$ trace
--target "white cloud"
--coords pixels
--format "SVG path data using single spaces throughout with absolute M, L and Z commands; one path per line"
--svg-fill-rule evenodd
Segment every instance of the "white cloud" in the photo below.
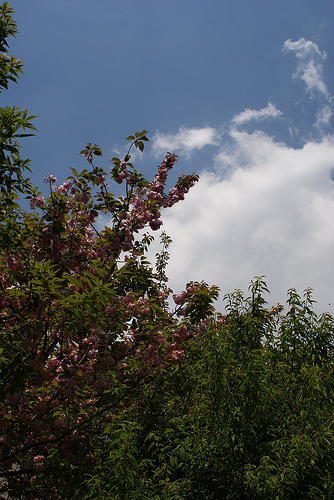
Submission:
M 299 60 L 296 71 L 293 76 L 296 78 L 300 77 L 304 82 L 308 91 L 311 92 L 317 91 L 324 95 L 328 100 L 330 97 L 326 85 L 323 80 L 322 76 L 323 68 L 323 63 L 326 59 L 328 55 L 324 52 L 321 52 L 315 43 L 304 38 L 300 38 L 297 42 L 292 42 L 290 39 L 285 42 L 283 46 L 283 52 L 286 53 L 290 51 L 293 51 Z
M 265 275 L 272 294 L 268 300 L 273 304 L 279 302 L 284 303 L 287 289 L 294 286 L 300 293 L 308 286 L 314 288 L 314 297 L 318 302 L 318 312 L 328 310 L 333 313 L 334 305 L 334 268 L 333 264 L 334 246 L 334 135 L 323 134 L 318 142 L 308 140 L 302 148 L 295 148 L 277 140 L 258 130 L 252 133 L 237 130 L 237 126 L 246 123 L 281 116 L 281 112 L 275 104 L 269 103 L 267 107 L 259 110 L 246 109 L 235 116 L 227 127 L 229 134 L 219 135 L 213 128 L 195 129 L 181 128 L 177 135 L 156 135 L 154 147 L 158 150 L 179 148 L 187 154 L 208 144 L 215 146 L 212 156 L 208 157 L 207 165 L 215 165 L 215 172 L 200 172 L 200 181 L 190 192 L 184 201 L 164 213 L 162 228 L 172 237 L 171 258 L 167 273 L 170 278 L 170 285 L 176 292 L 183 289 L 189 280 L 202 280 L 220 286 L 223 294 L 238 288 L 247 291 L 248 282 L 255 276 Z M 314 95 L 314 102 L 319 105 L 315 124 L 310 123 L 310 127 L 328 125 L 332 114 L 333 101 L 322 78 L 322 65 L 326 56 L 315 43 L 302 38 L 296 42 L 285 41 L 284 51 L 294 51 L 297 58 L 297 74 L 305 83 L 308 91 Z M 156 244 L 152 249 L 152 253 L 158 250 Z
M 321 129 L 323 127 L 321 126 L 326 126 L 330 124 L 331 117 L 333 116 L 333 106 L 329 104 L 322 107 L 318 112 L 316 118 L 316 126 Z
M 188 158 L 194 150 L 199 150 L 208 145 L 216 145 L 217 131 L 213 128 L 208 126 L 203 128 L 192 128 L 180 127 L 178 133 L 174 134 L 164 134 L 157 132 L 152 140 L 153 145 L 152 149 L 154 154 L 159 155 L 166 152 L 166 151 L 181 152 Z
M 269 118 L 275 118 L 282 115 L 282 112 L 277 108 L 275 104 L 269 103 L 266 107 L 259 110 L 247 109 L 240 113 L 235 116 L 232 120 L 233 124 L 240 125 L 246 123 L 252 120 L 261 120 Z
M 304 58 L 318 56 L 322 59 L 326 59 L 327 56 L 325 52 L 321 52 L 316 43 L 313 42 L 302 37 L 297 41 L 292 43 L 291 38 L 285 42 L 283 46 L 283 51 L 287 51 L 291 50 L 296 52 L 296 57 L 304 59 Z
M 327 58 L 326 52 L 320 50 L 316 43 L 301 37 L 298 41 L 293 42 L 289 39 L 283 44 L 283 52 L 286 53 L 290 51 L 294 52 L 298 60 L 296 72 L 293 74 L 293 78 L 299 78 L 305 83 L 307 91 L 313 96 L 317 95 L 323 97 L 323 102 L 318 104 L 320 105 L 315 125 L 320 130 L 330 125 L 330 121 L 333 115 L 333 97 L 329 92 L 323 78 L 323 66 L 324 62 Z
M 315 296 L 324 310 L 329 302 L 334 302 L 333 290 L 334 274 L 333 258 L 334 250 L 334 184 L 330 179 L 330 170 L 333 165 L 334 149 L 334 140 L 328 138 L 319 143 L 308 143 L 301 149 L 290 148 L 260 132 L 249 134 L 233 130 L 232 134 L 234 145 L 234 163 L 228 158 L 228 166 L 232 168 L 229 177 L 225 178 L 226 156 L 222 150 L 216 157 L 218 169 L 216 173 L 203 172 L 199 183 L 190 192 L 186 200 L 164 214 L 164 229 L 173 239 L 168 275 L 175 290 L 181 290 L 189 280 L 205 280 L 211 284 L 218 284 L 224 293 L 237 288 L 246 289 L 249 281 L 256 275 L 266 275 L 269 287 L 272 292 L 271 302 L 284 301 L 288 287 L 295 287 L 301 292 L 308 286 L 315 288 Z

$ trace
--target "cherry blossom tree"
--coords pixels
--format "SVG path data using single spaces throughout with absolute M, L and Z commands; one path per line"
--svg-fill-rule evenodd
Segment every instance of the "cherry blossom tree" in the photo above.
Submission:
M 184 358 L 188 343 L 200 333 L 197 322 L 192 329 L 180 311 L 171 311 L 168 305 L 169 290 L 166 284 L 164 254 L 158 256 L 158 272 L 154 272 L 145 255 L 153 237 L 143 229 L 158 230 L 162 224 L 162 211 L 182 200 L 199 177 L 195 174 L 180 177 L 173 188 L 166 190 L 168 174 L 176 162 L 176 156 L 168 153 L 151 181 L 145 179 L 131 164 L 132 147 L 143 151 L 148 132 L 143 131 L 127 138 L 131 145 L 123 160 L 113 157 L 109 168 L 95 166 L 93 159 L 101 159 L 103 151 L 96 145 L 88 144 L 80 153 L 87 161 L 88 167 L 79 173 L 72 169 L 72 175 L 60 184 L 52 173 L 43 179 L 50 191 L 47 198 L 25 178 L 24 172 L 30 163 L 21 159 L 17 138 L 22 136 L 19 129 L 32 128 L 27 112 L 7 108 L 2 110 L 1 231 L 3 237 L 0 249 L 0 310 L 1 326 L 0 367 L 1 373 L 0 476 L 4 478 L 4 489 L 13 495 L 27 495 L 30 487 L 35 490 L 52 487 L 57 499 L 57 476 L 53 471 L 54 464 L 90 464 L 91 434 L 102 434 L 105 427 L 124 406 L 130 406 L 137 397 L 142 385 L 149 384 L 164 371 Z M 22 64 L 3 53 L 2 58 L 2 85 L 5 89 L 9 80 L 17 81 Z M 16 26 L 11 16 L 12 11 L 6 2 L 2 6 L 2 50 L 7 46 L 6 37 L 16 34 Z M 191 284 L 187 293 L 189 303 L 204 289 L 212 301 L 217 294 L 216 289 L 203 284 Z M 111 183 L 124 185 L 124 196 L 116 196 L 111 193 Z M 16 199 L 19 194 L 29 199 L 30 211 L 23 210 Z M 106 226 L 98 230 L 100 215 L 107 221 Z M 198 320 L 206 317 L 201 311 Z

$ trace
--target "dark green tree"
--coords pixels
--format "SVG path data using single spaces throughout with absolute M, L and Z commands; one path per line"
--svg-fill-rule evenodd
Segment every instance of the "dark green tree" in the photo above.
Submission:
M 333 356 L 334 320 L 329 314 L 317 315 L 313 310 L 310 289 L 301 298 L 293 289 L 288 292 L 288 311 L 283 315 L 282 306 L 268 308 L 265 301 L 266 285 L 261 277 L 251 282 L 250 297 L 245 298 L 239 289 L 226 296 L 227 314 L 204 322 L 201 334 L 188 346 L 187 355 L 172 372 L 162 374 L 153 386 L 147 387 L 129 412 L 119 414 L 112 429 L 123 436 L 123 447 L 114 445 L 114 440 L 105 439 L 101 459 L 97 461 L 97 469 L 88 478 L 85 498 L 98 498 L 133 499 L 249 499 L 253 500 L 300 499 L 329 499 L 334 497 L 334 441 L 333 418 L 334 411 Z M 85 492 L 81 489 L 78 498 Z
M 20 110 L 18 107 L 0 107 L 0 238 L 3 244 L 11 245 L 19 229 L 20 207 L 17 201 L 19 195 L 30 193 L 32 188 L 29 180 L 26 176 L 26 172 L 30 172 L 30 160 L 21 158 L 19 139 L 33 135 L 24 131 L 28 130 L 36 130 L 30 121 L 36 117 L 28 115 L 28 110 Z M 17 35 L 17 26 L 12 16 L 13 10 L 6 1 L 0 7 L 0 93 L 7 89 L 10 83 L 17 83 L 22 71 L 23 62 L 11 55 L 6 54 L 9 47 L 9 38 Z

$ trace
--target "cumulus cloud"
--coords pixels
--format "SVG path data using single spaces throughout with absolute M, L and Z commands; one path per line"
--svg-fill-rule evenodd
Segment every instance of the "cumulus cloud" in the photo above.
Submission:
M 248 122 L 252 120 L 261 120 L 269 118 L 275 118 L 282 115 L 282 112 L 277 108 L 275 104 L 269 102 L 266 107 L 259 110 L 250 109 L 246 109 L 242 112 L 234 116 L 231 122 L 237 125 L 241 125 Z
M 184 201 L 164 213 L 164 230 L 172 237 L 171 258 L 167 272 L 170 277 L 170 285 L 176 291 L 181 291 L 189 280 L 204 280 L 211 284 L 217 284 L 224 294 L 237 288 L 247 291 L 248 282 L 255 276 L 265 275 L 272 294 L 269 300 L 272 304 L 285 302 L 287 288 L 294 287 L 301 293 L 307 287 L 313 288 L 319 312 L 329 310 L 334 313 L 328 303 L 334 304 L 334 268 L 333 264 L 334 246 L 334 135 L 324 134 L 317 141 L 305 140 L 303 147 L 291 147 L 259 130 L 251 132 L 238 130 L 238 126 L 253 121 L 257 123 L 263 119 L 280 117 L 282 113 L 276 105 L 271 102 L 261 110 L 247 109 L 233 117 L 229 124 L 224 124 L 225 133 L 221 136 L 214 128 L 191 129 L 181 128 L 176 135 L 155 135 L 155 150 L 181 148 L 185 153 L 210 145 L 215 147 L 208 150 L 208 165 L 215 165 L 215 171 L 201 171 L 199 182 L 190 192 Z M 322 65 L 326 57 L 316 44 L 302 38 L 296 42 L 285 41 L 284 52 L 293 51 L 297 59 L 297 74 L 305 83 L 308 91 L 314 93 L 314 101 L 320 103 L 315 125 L 328 124 L 332 111 L 332 99 L 322 78 Z M 151 251 L 157 251 L 156 245 Z
M 180 151 L 187 157 L 191 156 L 191 153 L 196 150 L 199 150 L 209 145 L 216 145 L 217 131 L 213 128 L 208 126 L 203 128 L 192 128 L 180 127 L 179 131 L 175 134 L 164 134 L 157 132 L 152 140 L 152 149 L 154 154 L 159 155 L 167 151 L 174 151 L 179 153 Z
M 184 202 L 165 213 L 164 228 L 174 241 L 171 250 L 171 259 L 168 272 L 171 277 L 171 285 L 180 291 L 189 279 L 202 280 L 219 285 L 224 293 L 237 288 L 246 289 L 248 281 L 256 275 L 266 275 L 272 293 L 271 302 L 284 301 L 288 287 L 295 287 L 300 291 L 311 285 L 316 291 L 316 297 L 324 308 L 334 299 L 332 285 L 334 278 L 333 258 L 334 248 L 334 188 L 330 175 L 334 153 L 334 141 L 327 138 L 319 143 L 308 143 L 301 149 L 293 149 L 259 132 L 250 134 L 234 130 L 232 134 L 235 157 L 232 174 L 225 178 L 226 158 L 222 150 L 216 157 L 218 169 L 215 173 L 203 172 L 198 185 L 193 188 Z M 237 158 L 243 158 L 241 164 Z

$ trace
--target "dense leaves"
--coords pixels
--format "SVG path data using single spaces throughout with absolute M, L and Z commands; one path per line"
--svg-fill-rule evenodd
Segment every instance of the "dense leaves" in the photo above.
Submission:
M 102 455 L 97 454 L 96 471 L 87 475 L 88 494 L 84 489 L 77 491 L 78 498 L 152 499 L 277 499 L 334 498 L 334 447 L 333 412 L 334 408 L 333 375 L 333 343 L 334 325 L 333 318 L 327 315 L 316 316 L 311 306 L 309 289 L 301 299 L 293 289 L 289 291 L 288 300 L 290 307 L 286 314 L 282 314 L 282 305 L 266 309 L 263 294 L 264 282 L 260 277 L 251 284 L 251 297 L 245 299 L 239 290 L 226 297 L 229 304 L 229 313 L 207 321 L 202 333 L 188 348 L 186 357 L 174 369 L 164 373 L 153 385 L 144 387 L 139 400 L 118 416 L 106 429 L 105 438 L 97 437 L 96 446 Z M 319 336 L 326 337 L 326 356 L 321 355 L 317 347 Z M 304 333 L 297 343 L 296 330 Z
M 25 173 L 30 171 L 29 166 L 30 162 L 21 158 L 20 153 L 20 145 L 18 141 L 19 138 L 31 136 L 32 134 L 27 134 L 26 130 L 36 130 L 31 121 L 34 117 L 29 115 L 27 110 L 22 111 L 19 108 L 6 106 L 5 108 L 0 107 L 0 217 L 0 237 L 2 241 L 8 239 L 13 231 L 17 232 L 17 220 L 20 216 L 16 200 L 19 194 L 28 191 L 31 187 L 29 180 L 25 177 Z M 22 62 L 13 56 L 9 56 L 6 51 L 9 47 L 8 40 L 9 37 L 15 37 L 17 30 L 16 24 L 12 17 L 13 12 L 7 1 L 0 6 L 0 93 L 3 89 L 7 89 L 10 82 L 17 82 L 22 72 Z M 9 216 L 12 222 L 7 221 Z
M 27 491 L 27 483 L 33 475 L 37 490 L 42 494 L 46 478 L 52 483 L 59 472 L 59 463 L 92 467 L 91 440 L 94 434 L 103 435 L 106 424 L 125 404 L 131 406 L 141 386 L 152 383 L 155 377 L 185 356 L 185 341 L 196 336 L 196 329 L 186 329 L 181 339 L 176 341 L 173 336 L 178 334 L 181 322 L 169 309 L 167 303 L 169 289 L 160 288 L 161 273 L 155 274 L 144 256 L 151 239 L 147 234 L 136 240 L 136 234 L 148 225 L 154 230 L 160 226 L 161 209 L 177 202 L 197 180 L 197 176 L 188 176 L 186 186 L 163 192 L 168 173 L 177 159 L 168 154 L 151 183 L 147 181 L 127 162 L 114 159 L 109 181 L 125 182 L 125 197 L 115 197 L 108 189 L 106 171 L 94 166 L 90 157 L 93 148 L 89 144 L 82 154 L 87 157 L 91 168 L 73 176 L 58 186 L 53 174 L 44 179 L 50 188 L 50 197 L 45 200 L 38 191 L 28 196 L 33 213 L 20 212 L 20 228 L 1 248 L 0 274 L 1 278 L 1 327 L 0 392 L 2 403 L 1 443 L 3 453 L 0 461 L 4 466 L 3 476 L 12 479 L 6 487 L 12 492 Z M 98 232 L 96 219 L 99 214 L 109 215 L 108 225 Z M 45 461 L 50 467 L 50 473 L 40 466 L 38 475 L 33 466 Z M 57 473 L 53 472 L 53 464 L 57 464 Z M 196 285 L 191 294 L 196 297 Z M 7 220 L 11 223 L 12 211 Z

